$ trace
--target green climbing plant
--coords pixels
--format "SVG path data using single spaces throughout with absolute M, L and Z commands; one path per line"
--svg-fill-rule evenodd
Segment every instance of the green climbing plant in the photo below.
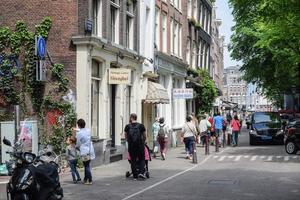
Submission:
M 42 126 L 40 130 L 45 130 L 41 135 L 41 142 L 45 144 L 51 144 L 58 153 L 64 146 L 65 137 L 71 134 L 71 127 L 75 125 L 76 119 L 76 114 L 72 105 L 62 99 L 68 90 L 69 81 L 64 71 L 64 65 L 60 64 L 55 64 L 52 66 L 47 65 L 47 70 L 51 71 L 49 81 L 44 82 L 36 80 L 36 63 L 38 59 L 34 53 L 35 51 L 35 36 L 41 36 L 47 40 L 52 25 L 52 21 L 50 17 L 45 17 L 40 24 L 37 24 L 34 31 L 29 31 L 24 21 L 16 21 L 15 30 L 12 30 L 8 27 L 0 27 L 0 95 L 4 100 L 7 105 L 20 105 L 22 109 L 24 117 L 35 117 Z M 50 131 L 52 133 L 48 133 L 46 128 L 45 117 L 48 111 L 59 110 L 62 114 L 63 122 L 59 121 Z M 53 98 L 53 94 L 55 94 L 55 98 Z M 29 111 L 33 109 L 33 113 Z

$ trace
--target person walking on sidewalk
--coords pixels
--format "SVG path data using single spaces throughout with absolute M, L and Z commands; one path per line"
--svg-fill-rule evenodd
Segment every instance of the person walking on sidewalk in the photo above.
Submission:
M 133 112 L 130 116 L 130 123 L 126 125 L 125 129 L 124 129 L 126 140 L 127 138 L 128 146 L 128 151 L 130 155 L 131 159 L 131 167 L 134 179 L 136 180 L 138 178 L 146 179 L 145 172 L 145 155 L 144 155 L 146 136 L 145 129 L 144 125 L 137 122 L 137 115 Z M 137 169 L 137 165 L 138 163 L 139 175 Z
M 162 116 L 159 120 L 159 129 L 157 137 L 157 140 L 160 146 L 161 157 L 163 161 L 164 159 L 165 161 L 167 148 L 168 140 L 168 133 L 169 131 L 167 125 L 166 126 L 165 121 L 163 117 Z
M 206 113 L 201 120 L 199 124 L 199 128 L 201 140 L 203 145 L 204 146 L 206 139 L 206 137 L 210 137 L 208 135 L 208 130 L 211 126 L 211 124 L 208 120 L 208 116 Z
M 195 139 L 197 132 L 196 128 L 193 122 L 192 123 L 192 118 L 189 114 L 186 118 L 186 122 L 183 127 L 182 130 L 182 134 L 183 140 L 185 144 L 186 154 L 186 159 L 188 159 L 192 160 L 193 150 L 193 145 L 195 141 Z
M 159 123 L 159 119 L 158 116 L 155 120 L 155 121 L 152 126 L 153 142 L 153 157 L 156 158 L 156 154 L 158 153 L 159 144 L 157 139 L 159 128 L 160 130 Z
M 76 134 L 77 144 L 76 142 L 76 147 L 79 148 L 80 152 L 81 160 L 83 161 L 84 169 L 84 184 L 89 185 L 93 184 L 92 183 L 92 177 L 91 168 L 90 163 L 91 165 L 91 160 L 94 160 L 95 158 L 94 148 L 91 139 L 91 133 L 89 129 L 85 128 L 86 124 L 84 120 L 83 119 L 79 119 L 77 122 L 77 125 L 79 129 Z
M 216 114 L 211 115 L 208 119 L 208 120 L 211 124 L 211 126 L 209 130 L 210 134 L 210 141 L 211 145 L 214 145 L 215 139 L 215 131 L 214 120 L 214 116 L 216 116 Z
M 232 144 L 235 148 L 238 144 L 238 135 L 240 131 L 240 126 L 241 128 L 240 122 L 237 115 L 235 115 L 234 118 L 231 123 L 232 131 Z
M 218 115 L 214 117 L 215 134 L 216 138 L 216 142 L 218 142 L 220 148 L 221 142 L 221 137 L 219 136 L 222 136 L 222 130 L 224 118 L 221 115 L 219 111 L 217 114 Z
M 79 154 L 79 152 L 77 152 L 76 145 L 76 138 L 74 136 L 70 136 L 72 137 L 68 138 L 67 143 L 68 145 L 66 149 L 66 157 L 69 165 L 71 169 L 71 176 L 72 174 L 73 183 L 75 184 L 81 181 L 81 179 L 77 169 L 77 165 Z

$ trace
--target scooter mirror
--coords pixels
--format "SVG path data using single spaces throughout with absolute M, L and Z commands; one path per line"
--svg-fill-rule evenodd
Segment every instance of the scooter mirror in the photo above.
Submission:
M 3 139 L 3 143 L 8 146 L 11 146 L 11 142 L 7 139 L 4 137 Z

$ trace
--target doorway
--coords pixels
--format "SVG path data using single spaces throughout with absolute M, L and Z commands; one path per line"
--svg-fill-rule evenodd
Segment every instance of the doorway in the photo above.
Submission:
M 110 118 L 111 116 L 110 120 L 110 124 L 111 128 L 110 127 L 111 133 L 110 131 L 111 139 L 111 146 L 114 147 L 115 147 L 116 139 L 115 135 L 116 131 L 116 124 L 115 117 L 116 113 L 115 115 L 116 107 L 116 87 L 118 86 L 114 85 L 111 85 L 111 109 L 110 107 L 111 112 L 109 113 L 111 113 Z

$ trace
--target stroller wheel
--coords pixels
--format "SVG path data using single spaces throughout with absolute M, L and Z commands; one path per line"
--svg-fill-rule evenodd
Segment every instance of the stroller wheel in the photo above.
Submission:
M 127 170 L 125 177 L 126 175 L 126 179 L 127 178 L 131 176 L 131 173 L 128 171 Z
M 150 178 L 150 173 L 149 172 L 145 172 L 147 173 L 145 174 L 148 179 Z

